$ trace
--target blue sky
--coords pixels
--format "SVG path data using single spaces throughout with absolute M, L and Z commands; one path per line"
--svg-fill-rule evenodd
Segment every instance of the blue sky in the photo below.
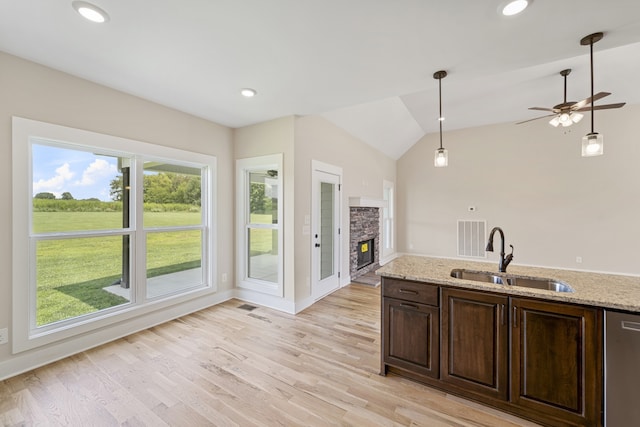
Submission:
M 33 195 L 42 192 L 49 192 L 55 194 L 58 199 L 63 192 L 70 192 L 75 199 L 97 198 L 104 201 L 111 201 L 110 194 L 110 182 L 119 175 L 116 157 L 102 156 L 87 152 L 43 145 L 32 144 L 33 170 Z

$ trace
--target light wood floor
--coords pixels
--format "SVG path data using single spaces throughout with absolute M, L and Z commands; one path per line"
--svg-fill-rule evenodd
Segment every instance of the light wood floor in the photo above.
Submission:
M 240 308 L 244 303 L 233 300 L 82 353 L 25 374 L 0 382 L 0 421 L 1 425 L 128 426 L 316 426 L 333 425 L 374 426 L 535 426 L 530 423 L 486 407 L 453 397 L 397 376 L 379 376 L 380 338 L 380 289 L 353 284 L 334 293 L 296 316 L 260 307 L 250 311 Z

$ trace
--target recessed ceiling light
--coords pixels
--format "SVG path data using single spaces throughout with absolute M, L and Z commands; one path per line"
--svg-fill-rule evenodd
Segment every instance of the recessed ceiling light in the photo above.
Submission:
M 502 14 L 506 16 L 512 16 L 520 13 L 525 10 L 529 3 L 529 0 L 515 0 L 506 4 L 502 9 Z
M 257 93 L 257 91 L 253 89 L 249 88 L 244 88 L 241 90 L 241 94 L 245 97 L 250 98 L 256 95 Z
M 83 1 L 73 1 L 72 4 L 73 8 L 82 16 L 86 19 L 98 23 L 103 23 L 109 21 L 109 15 L 105 11 L 98 7 L 90 3 Z

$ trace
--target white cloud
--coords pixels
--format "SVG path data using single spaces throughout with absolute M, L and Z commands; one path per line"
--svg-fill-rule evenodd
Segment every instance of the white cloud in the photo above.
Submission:
M 33 190 L 34 194 L 42 192 L 50 192 L 59 195 L 64 189 L 65 183 L 73 178 L 74 174 L 70 169 L 70 165 L 68 163 L 64 163 L 63 165 L 55 169 L 56 175 L 46 180 L 41 179 L 33 183 Z
M 116 165 L 110 163 L 103 159 L 95 159 L 84 171 L 81 180 L 75 182 L 75 185 L 80 186 L 91 186 L 102 179 L 112 177 L 116 175 L 117 171 Z

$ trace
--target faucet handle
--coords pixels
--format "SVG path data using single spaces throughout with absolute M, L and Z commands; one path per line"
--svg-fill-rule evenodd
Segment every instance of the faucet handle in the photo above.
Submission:
M 506 271 L 506 268 L 512 260 L 513 259 L 513 255 L 514 249 L 513 245 L 509 245 L 511 248 L 511 253 L 505 256 L 503 264 L 503 271 Z

